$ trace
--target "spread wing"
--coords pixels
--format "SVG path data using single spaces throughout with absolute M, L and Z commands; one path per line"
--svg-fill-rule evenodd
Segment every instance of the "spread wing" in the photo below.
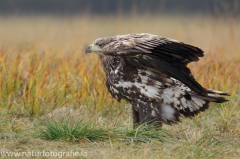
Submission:
M 156 72 L 159 70 L 176 79 L 182 82 L 194 91 L 199 94 L 205 96 L 207 94 L 205 90 L 194 78 L 191 74 L 190 70 L 185 66 L 190 62 L 199 60 L 199 58 L 204 56 L 203 52 L 200 48 L 186 44 L 180 42 L 175 40 L 152 35 L 150 34 L 130 34 L 130 36 L 124 37 L 117 37 L 117 41 L 109 45 L 113 45 L 108 47 L 115 48 L 114 52 L 109 54 L 116 56 L 123 56 L 128 62 L 137 67 L 142 68 L 146 68 Z

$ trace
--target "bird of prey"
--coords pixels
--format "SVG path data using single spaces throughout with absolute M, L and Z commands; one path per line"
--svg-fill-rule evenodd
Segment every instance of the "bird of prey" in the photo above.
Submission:
M 172 39 L 146 33 L 139 34 L 133 34 L 121 35 L 99 38 L 86 48 L 85 52 L 89 53 L 93 52 L 97 53 L 100 58 L 103 68 L 106 74 L 106 85 L 112 97 L 118 100 L 124 99 L 132 104 L 133 125 L 141 123 L 153 123 L 157 126 L 161 126 L 163 122 L 169 124 L 179 121 L 179 116 L 191 117 L 208 108 L 210 102 L 222 103 L 228 101 L 227 99 L 221 96 L 230 94 L 202 87 L 195 79 L 187 65 L 189 63 L 193 61 L 198 61 L 200 57 L 204 56 L 203 52 L 200 48 L 187 44 Z

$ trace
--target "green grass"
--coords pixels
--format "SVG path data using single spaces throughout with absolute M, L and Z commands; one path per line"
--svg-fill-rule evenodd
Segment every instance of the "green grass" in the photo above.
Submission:
M 87 152 L 87 158 L 184 158 L 238 158 L 240 154 L 240 84 L 239 80 L 240 64 L 240 36 L 239 21 L 230 17 L 225 19 L 221 18 L 195 16 L 191 17 L 185 16 L 150 16 L 144 15 L 140 16 L 132 15 L 128 17 L 92 17 L 83 15 L 78 17 L 48 17 L 44 16 L 34 17 L 0 17 L 0 132 L 1 152 L 13 151 L 17 152 L 32 151 L 53 151 L 60 152 L 65 151 Z M 86 56 L 83 49 L 98 37 L 134 32 L 147 32 L 172 38 L 201 47 L 205 52 L 205 57 L 197 63 L 191 63 L 189 66 L 197 80 L 205 87 L 230 92 L 229 102 L 222 104 L 211 104 L 209 109 L 191 119 L 181 118 L 182 122 L 171 126 L 165 124 L 159 131 L 150 125 L 146 126 L 142 125 L 132 129 L 131 106 L 124 101 L 120 103 L 112 99 L 105 86 L 103 69 L 97 56 L 93 54 Z
M 75 124 L 69 117 L 67 118 L 63 118 L 59 121 L 55 121 L 46 122 L 45 124 L 45 128 L 43 128 L 39 130 L 39 134 L 40 138 L 47 140 L 56 140 L 75 141 L 87 140 L 91 141 L 104 140 L 108 139 L 109 135 L 108 129 L 98 128 L 94 127 L 92 123 L 90 122 L 84 122 L 80 118 Z
M 82 118 L 75 121 L 69 115 L 68 117 L 62 118 L 58 121 L 50 121 L 44 123 L 44 127 L 39 129 L 38 136 L 43 139 L 48 140 L 59 140 L 76 142 L 87 141 L 103 141 L 111 139 L 112 140 L 122 140 L 130 142 L 149 142 L 153 140 L 158 141 L 163 141 L 167 136 L 170 137 L 170 136 L 166 131 L 154 128 L 154 125 L 142 125 L 136 126 L 133 130 L 132 126 L 128 127 L 123 127 L 120 125 L 117 127 L 101 127 L 94 125 L 91 121 L 84 122 Z

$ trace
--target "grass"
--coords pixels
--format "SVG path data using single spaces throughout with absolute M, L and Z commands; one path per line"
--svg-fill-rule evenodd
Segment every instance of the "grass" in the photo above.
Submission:
M 68 152 L 72 151 L 88 153 L 86 158 L 214 158 L 238 158 L 240 154 L 240 115 L 239 111 L 240 95 L 240 83 L 239 79 L 240 65 L 240 36 L 239 21 L 230 17 L 173 16 L 136 15 L 112 17 L 104 17 L 82 15 L 74 17 L 53 17 L 49 16 L 17 17 L 0 17 L 0 116 L 0 132 L 1 152 L 13 151 L 17 152 L 34 151 L 43 151 Z M 97 56 L 93 54 L 86 56 L 84 52 L 85 47 L 98 37 L 128 33 L 133 32 L 147 32 L 173 38 L 202 48 L 205 52 L 205 57 L 197 63 L 191 63 L 189 66 L 197 80 L 205 87 L 220 90 L 231 93 L 230 101 L 223 104 L 211 104 L 210 108 L 203 113 L 191 119 L 181 118 L 182 122 L 171 126 L 166 125 L 160 130 L 156 130 L 149 126 L 141 125 L 133 130 L 132 126 L 131 111 L 130 105 L 124 101 L 120 103 L 110 97 L 104 83 L 104 74 Z
M 59 121 L 55 122 L 51 121 L 46 123 L 45 126 L 46 128 L 44 129 L 40 129 L 39 132 L 40 138 L 42 138 L 48 140 L 61 140 L 70 141 L 87 140 L 91 141 L 100 140 L 104 140 L 108 139 L 109 130 L 100 128 L 95 128 L 92 123 L 88 122 L 84 123 L 83 121 L 79 119 L 76 123 L 74 123 L 69 119 L 71 118 L 64 118 Z
M 57 140 L 77 142 L 88 141 L 105 141 L 110 139 L 113 140 L 123 140 L 126 142 L 137 142 L 139 141 L 144 142 L 148 142 L 154 140 L 159 141 L 163 141 L 169 134 L 163 130 L 158 130 L 152 125 L 140 125 L 134 128 L 130 127 L 123 127 L 120 125 L 117 127 L 97 127 L 91 121 L 84 122 L 82 118 L 75 121 L 70 116 L 60 119 L 60 121 L 55 121 L 45 122 L 44 127 L 39 129 L 39 137 L 46 140 Z

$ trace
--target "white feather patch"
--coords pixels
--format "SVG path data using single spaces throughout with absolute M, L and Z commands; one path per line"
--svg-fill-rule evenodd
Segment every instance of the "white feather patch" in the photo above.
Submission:
M 151 115 L 154 117 L 156 117 L 156 114 L 154 110 L 152 110 Z
M 116 75 L 118 72 L 118 70 L 120 66 L 118 67 L 117 68 L 114 72 Z
M 163 104 L 161 105 L 162 111 L 162 113 L 161 114 L 163 118 L 165 121 L 170 120 L 170 121 L 175 120 L 175 115 L 174 117 L 175 109 L 168 105 Z
M 192 113 L 194 111 L 193 108 L 192 104 L 191 106 L 191 101 L 187 101 L 186 104 L 187 102 L 188 107 Z
M 150 86 L 143 83 L 133 82 L 135 83 L 131 82 L 125 82 L 119 81 L 117 85 L 116 83 L 116 87 L 120 87 L 122 86 L 124 88 L 129 88 L 129 89 L 134 86 L 140 89 L 141 94 L 145 95 L 150 98 L 160 98 L 158 97 L 159 95 L 159 89 L 153 86 Z
M 203 100 L 198 98 L 197 98 L 193 96 L 192 95 L 192 99 L 194 103 L 195 103 L 200 107 L 204 106 L 203 105 L 202 101 L 203 103 Z

